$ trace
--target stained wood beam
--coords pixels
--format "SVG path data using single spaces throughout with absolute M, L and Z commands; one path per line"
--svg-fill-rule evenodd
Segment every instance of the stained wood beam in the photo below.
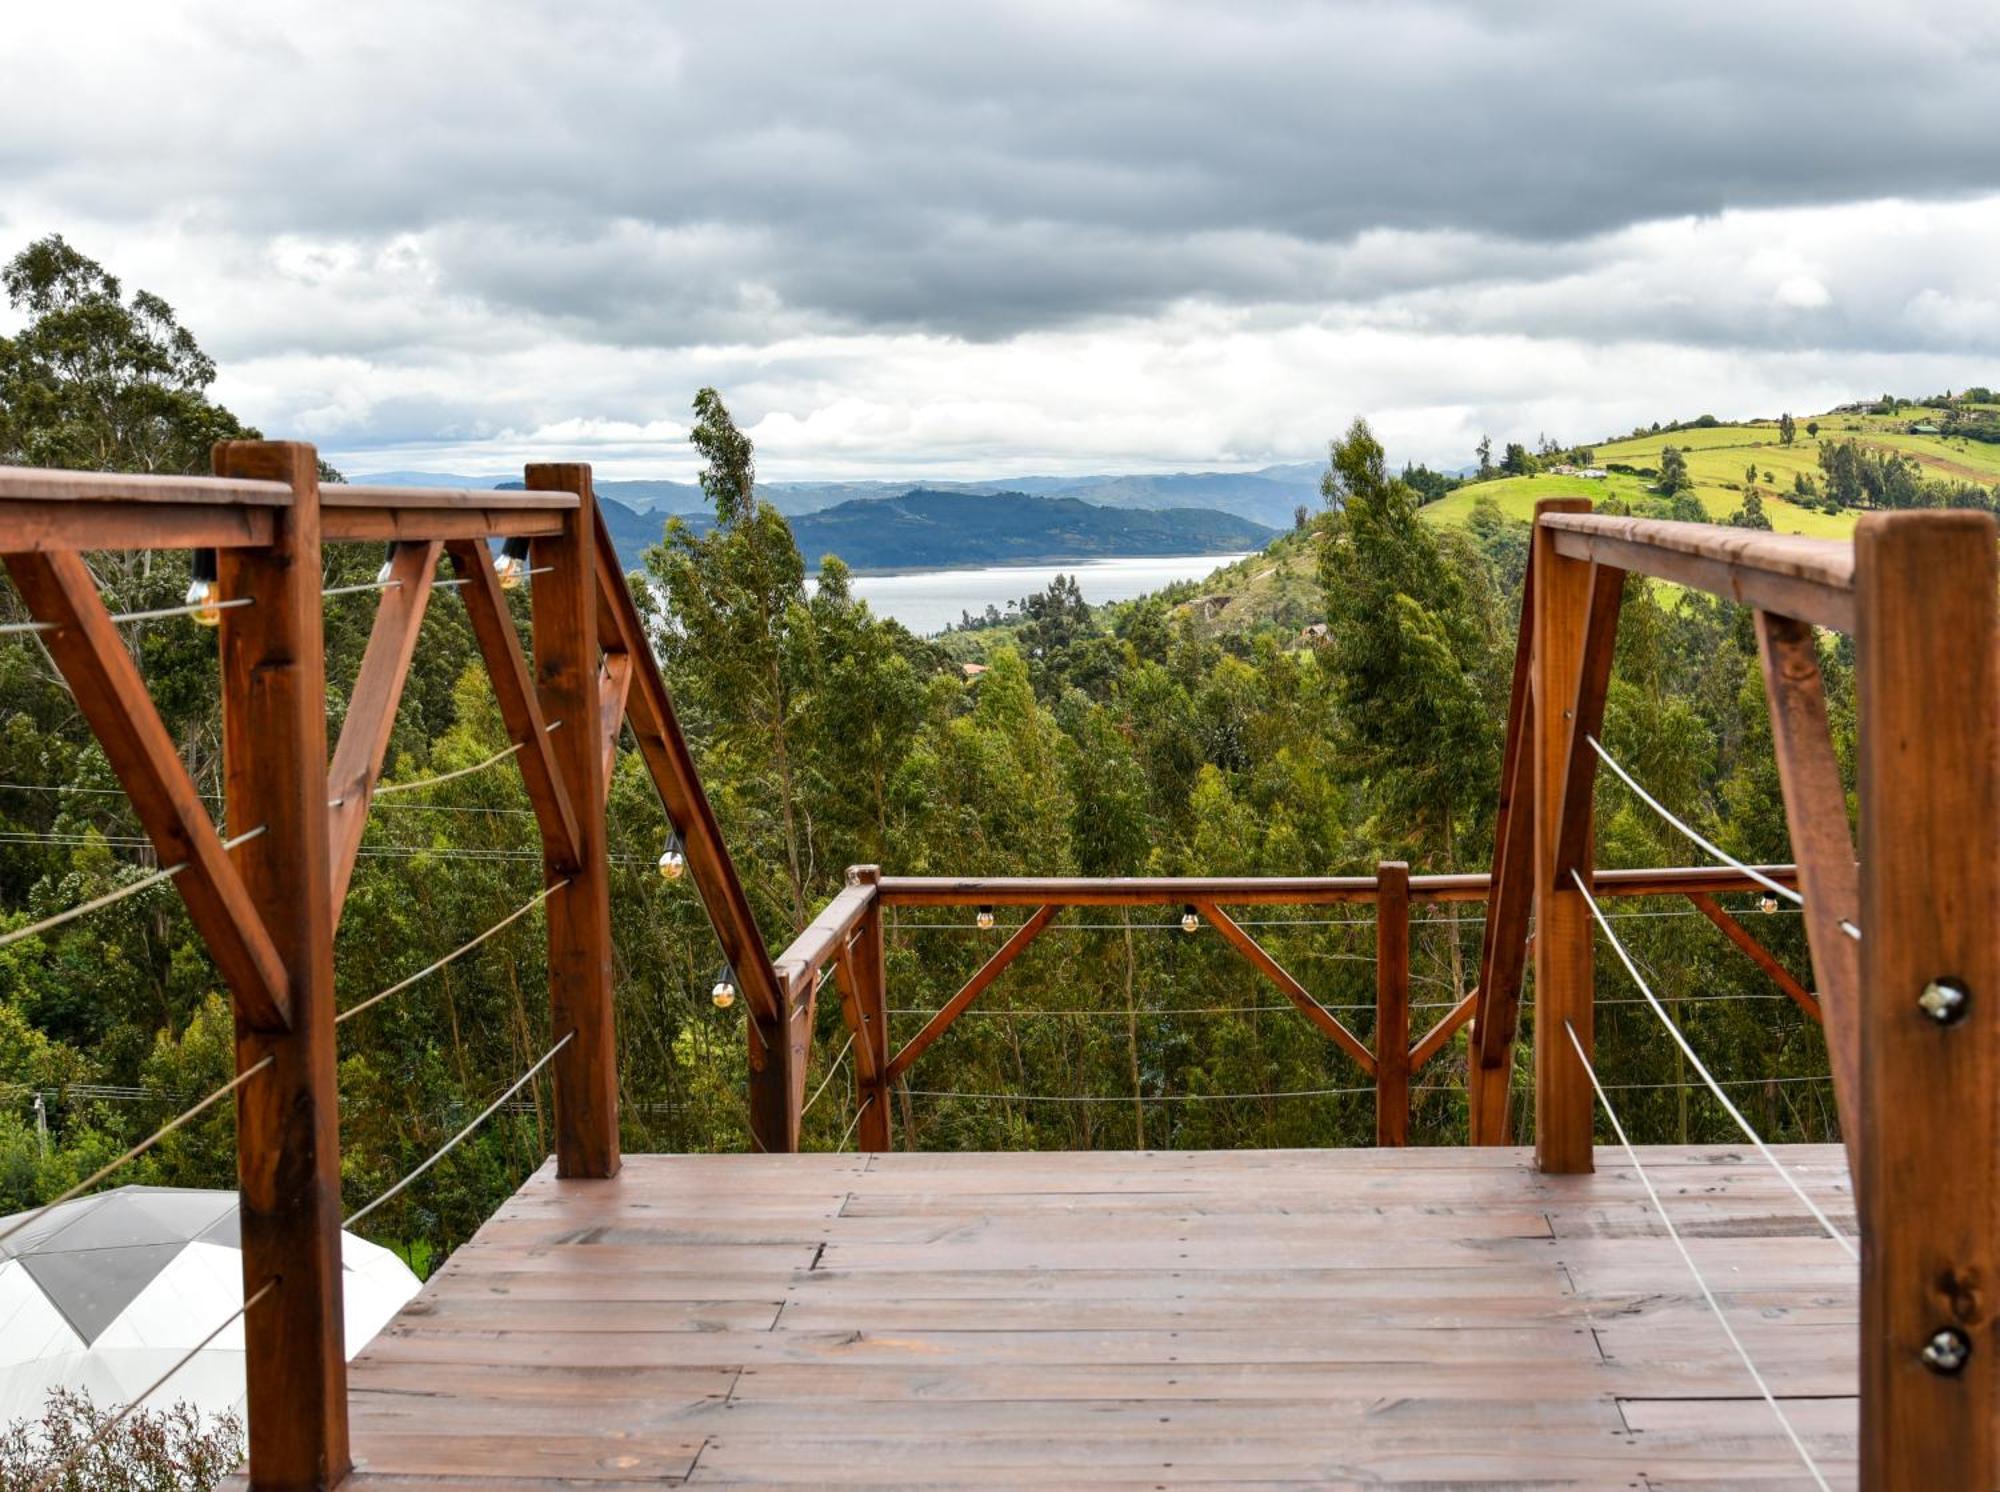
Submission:
M 545 537 L 562 533 L 565 515 L 577 507 L 570 493 L 526 491 L 514 492 L 386 487 L 363 484 L 337 484 L 322 491 L 323 524 L 328 541 L 482 540 L 502 536 Z
M 851 880 L 773 962 L 781 982 L 795 997 L 815 986 L 822 968 L 844 950 L 848 939 L 878 898 L 874 882 Z
M 1448 1044 L 1457 1031 L 1474 1018 L 1479 992 L 1475 989 L 1460 1000 L 1418 1040 L 1411 1049 L 1409 1061 L 1412 1072 L 1420 1070 Z
M 455 546 L 454 562 L 474 579 L 465 588 L 509 727 L 532 732 L 539 751 L 517 753 L 544 832 L 544 873 L 548 882 L 566 881 L 545 903 L 551 1035 L 565 1042 L 555 1060 L 555 1148 L 559 1177 L 607 1179 L 621 1169 L 608 860 L 597 689 L 600 672 L 593 537 L 597 517 L 590 469 L 582 463 L 529 464 L 523 473 L 530 493 L 571 495 L 562 534 L 535 540 L 531 550 L 534 670 L 540 696 L 567 726 L 553 741 L 542 728 L 541 709 L 484 544 Z M 504 651 L 505 683 L 494 666 Z
M 771 1022 L 780 1019 L 785 994 L 716 821 L 634 603 L 614 545 L 600 513 L 597 524 L 596 549 L 600 625 L 606 647 L 615 645 L 634 660 L 626 716 L 667 813 L 684 842 L 689 874 L 702 898 L 724 952 L 752 1013 Z
M 187 865 L 172 881 L 232 993 L 240 1019 L 256 1031 L 283 1031 L 290 1023 L 290 974 L 229 852 L 224 846 L 81 556 L 73 551 L 8 553 L 4 562 L 32 616 L 54 628 L 39 634 L 120 781 L 163 866 Z
M 1468 1058 L 1468 1098 L 1470 1142 L 1475 1145 L 1508 1144 L 1508 1115 L 1532 891 L 1532 826 L 1534 814 L 1533 715 L 1530 704 L 1535 578 L 1532 550 L 1523 586 L 1496 815 L 1493 869 L 1487 880 L 1487 916 L 1483 927 L 1473 1030 Z
M 1325 1008 L 1247 932 L 1214 903 L 1197 899 L 1192 902 L 1198 912 L 1229 943 L 1296 1005 L 1309 1020 L 1345 1051 L 1372 1077 L 1377 1069 L 1374 1053 Z
M 1530 698 L 1534 723 L 1530 759 L 1534 781 L 1533 830 L 1535 1029 L 1535 1149 L 1539 1169 L 1553 1174 L 1581 1174 L 1593 1170 L 1594 1091 L 1566 1027 L 1573 1031 L 1585 1054 L 1594 1052 L 1594 924 L 1583 893 L 1560 862 L 1561 801 L 1569 766 L 1573 708 L 1586 659 L 1593 568 L 1556 550 L 1557 530 L 1544 520 L 1578 516 L 1589 504 L 1580 498 L 1538 502 L 1533 542 L 1536 570 Z M 1589 843 L 1588 803 L 1583 839 Z
M 857 1144 L 864 1151 L 887 1151 L 892 1148 L 888 1063 L 889 1030 L 886 1003 L 886 974 L 882 904 L 878 895 L 872 902 L 846 945 L 846 963 L 862 1025 L 855 1047 L 872 1047 L 861 1073 Z M 848 883 L 880 886 L 880 866 L 871 864 L 849 867 Z
M 1598 759 L 1587 738 L 1597 738 L 1601 729 L 1612 669 L 1625 577 L 1624 572 L 1595 562 L 1590 566 L 1584 638 L 1573 698 L 1567 713 L 1566 763 L 1557 813 L 1557 875 L 1566 881 L 1572 869 L 1588 875 L 1593 862 L 1592 808 Z
M 557 873 L 567 875 L 579 866 L 579 826 L 571 797 L 557 764 L 558 755 L 503 591 L 483 540 L 452 540 L 445 545 L 458 575 L 466 581 L 460 590 L 510 739 L 522 748 L 516 754 L 525 787 L 537 817 L 545 857 Z M 564 728 L 586 737 L 593 752 L 598 751 L 596 711 L 585 719 L 564 721 Z
M 215 476 L 140 474 L 0 466 L 0 500 L 36 502 L 98 514 L 113 507 L 157 508 L 178 506 L 286 508 L 293 504 L 293 491 L 285 482 Z
M 2000 1271 L 2000 975 L 2000 774 L 1995 771 L 2000 694 L 2000 585 L 1993 518 L 1968 511 L 1863 515 L 1856 532 L 1858 726 L 1863 863 L 1858 1011 L 1861 1133 L 1854 1187 L 1862 1241 L 1860 1280 L 1860 1484 L 1874 1492 L 2000 1485 L 2000 1342 L 1996 1342 L 1994 1294 Z
M 604 784 L 607 802 L 615 770 L 619 740 L 623 725 L 632 674 L 631 656 L 623 651 L 605 653 L 599 679 L 600 719 L 599 723 L 604 761 Z
M 1192 899 L 1207 899 L 1222 905 L 1365 905 L 1376 899 L 1375 877 L 1158 877 L 1136 878 L 1039 877 L 966 878 L 883 876 L 880 893 L 885 906 L 1117 906 L 1182 906 Z M 1603 896 L 1679 895 L 1691 890 L 1726 892 L 1753 890 L 1759 883 L 1730 866 L 1678 866 L 1598 871 L 1596 889 Z M 1494 877 L 1482 872 L 1411 876 L 1409 886 L 1411 903 L 1428 905 L 1477 903 L 1489 899 Z M 1753 867 L 1786 885 L 1794 884 L 1795 868 L 1788 864 Z
M 325 777 L 328 756 L 317 456 L 311 445 L 232 440 L 214 448 L 214 467 L 227 476 L 282 480 L 294 496 L 270 549 L 229 550 L 218 556 L 223 594 L 254 603 L 225 611 L 218 630 L 225 792 L 231 830 L 238 835 L 263 825 L 267 831 L 244 846 L 244 883 L 291 979 L 291 1022 L 282 1032 L 256 1030 L 237 1013 L 235 1055 L 238 1074 L 268 1061 L 268 1068 L 236 1090 L 238 1209 L 243 1297 L 276 1280 L 276 1288 L 241 1324 L 245 1354 L 249 1483 L 257 1490 L 337 1487 L 349 1468 L 339 1107 L 335 1034 L 333 929 Z
M 380 592 L 377 611 L 328 773 L 330 884 L 332 919 L 338 929 L 376 784 L 379 780 L 442 549 L 436 540 L 398 546 L 389 566 L 392 585 Z
M 269 507 L 199 505 L 191 503 L 120 502 L 83 504 L 0 499 L 0 551 L 15 552 L 102 549 L 148 550 L 263 546 L 271 543 L 276 530 L 275 511 Z
M 1851 1167 L 1859 1174 L 1858 1146 L 1864 1121 L 1860 1090 L 1861 950 L 1841 924 L 1858 924 L 1861 914 L 1861 876 L 1849 827 L 1846 793 L 1834 749 L 1814 628 L 1797 619 L 1759 611 L 1755 621 L 1781 791 L 1798 874 L 1809 951 L 1834 1084 L 1836 1106 Z
M 927 1021 L 923 1028 L 888 1063 L 887 1076 L 892 1081 L 901 1076 L 916 1059 L 952 1025 L 986 988 L 1039 937 L 1060 909 L 1053 906 L 1043 906 L 1035 911 L 971 977 L 957 993 Z
M 1379 890 L 1376 905 L 1376 1020 L 1374 1056 L 1376 1063 L 1376 1145 L 1405 1146 L 1409 1141 L 1411 1060 L 1408 1048 L 1410 1020 L 1410 928 L 1407 863 L 1382 862 L 1377 871 Z
M 1823 1012 L 1819 1001 L 1795 979 L 1785 967 L 1731 914 L 1706 893 L 1690 893 L 1687 899 L 1706 917 L 1761 968 L 1800 1009 L 1817 1021 L 1823 1021 Z
M 1849 542 L 1731 529 L 1720 525 L 1617 517 L 1573 509 L 1547 513 L 1541 523 L 1555 555 L 1660 578 L 1751 606 L 1842 630 L 1854 630 L 1854 548 Z

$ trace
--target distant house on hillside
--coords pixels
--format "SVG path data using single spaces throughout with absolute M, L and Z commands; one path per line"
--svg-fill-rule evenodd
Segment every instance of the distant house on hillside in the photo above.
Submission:
M 1918 435 L 1936 435 L 1940 433 L 1939 427 L 1934 424 L 1926 422 L 1915 422 L 1907 427 L 1907 433 Z
M 1321 622 L 1308 625 L 1301 630 L 1296 640 L 1298 646 L 1318 648 L 1326 646 L 1331 637 L 1328 624 Z
M 1579 467 L 1568 464 L 1558 464 L 1549 469 L 1553 475 L 1576 477 L 1593 480 L 1604 480 L 1608 477 L 1606 469 L 1597 467 Z
M 967 682 L 974 682 L 988 672 L 988 666 L 983 664 L 968 662 L 961 664 L 961 672 L 963 679 Z

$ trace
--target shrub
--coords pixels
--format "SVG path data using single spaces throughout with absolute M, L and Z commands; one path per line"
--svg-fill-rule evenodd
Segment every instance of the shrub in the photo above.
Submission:
M 163 1411 L 140 1408 L 112 1427 L 93 1445 L 90 1440 L 117 1415 L 117 1408 L 98 1409 L 87 1393 L 58 1389 L 50 1393 L 40 1420 L 17 1421 L 0 1436 L 0 1492 L 30 1492 L 74 1457 L 76 1462 L 50 1483 L 51 1492 L 208 1492 L 242 1460 L 244 1442 L 242 1421 L 233 1413 L 207 1418 L 184 1400 Z

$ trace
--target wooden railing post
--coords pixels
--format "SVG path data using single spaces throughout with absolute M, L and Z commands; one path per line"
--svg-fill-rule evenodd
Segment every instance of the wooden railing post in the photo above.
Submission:
M 565 867 L 544 855 L 547 881 L 569 881 L 546 904 L 552 1042 L 570 1038 L 554 1062 L 558 1175 L 565 1178 L 609 1178 L 620 1170 L 620 1155 L 604 781 L 599 692 L 598 590 L 595 547 L 596 517 L 590 467 L 586 464 L 530 464 L 525 471 L 528 490 L 575 492 L 579 506 L 565 513 L 561 533 L 532 540 L 534 668 L 542 713 L 549 722 L 562 722 L 548 736 L 576 823 L 576 863 Z
M 1408 1143 L 1410 1113 L 1409 908 L 1409 866 L 1403 862 L 1383 862 L 1377 866 L 1376 923 L 1376 988 L 1375 1073 L 1377 1106 L 1376 1139 L 1377 1146 L 1402 1146 Z
M 1570 756 L 1576 687 L 1583 660 L 1591 594 L 1591 564 L 1558 554 L 1548 531 L 1538 522 L 1533 534 L 1534 628 L 1531 672 L 1534 768 L 1534 1017 L 1537 1161 L 1542 1171 L 1585 1174 L 1593 1169 L 1593 1088 L 1564 1027 L 1573 1027 L 1586 1052 L 1593 1051 L 1593 923 L 1583 895 L 1561 870 L 1561 816 Z M 1588 510 L 1586 499 L 1559 499 L 1537 503 L 1536 514 Z
M 859 1097 L 864 1106 L 858 1121 L 858 1145 L 862 1151 L 886 1151 L 892 1148 L 890 1085 L 888 1076 L 889 1050 L 882 905 L 878 895 L 855 931 L 851 957 L 862 1029 L 857 1041 L 869 1041 L 873 1060 L 867 1065 L 873 1076 L 862 1083 Z M 879 866 L 856 866 L 849 877 L 858 883 L 879 883 Z
M 224 611 L 219 636 L 226 802 L 230 834 L 263 831 L 233 852 L 252 901 L 285 967 L 290 1010 L 287 1029 L 254 1029 L 237 1009 L 236 1054 L 238 1072 L 270 1058 L 271 1068 L 236 1091 L 242 1268 L 246 1296 L 278 1283 L 243 1319 L 250 1485 L 261 1492 L 332 1487 L 350 1468 L 343 1322 L 341 1196 L 334 1020 L 332 909 L 327 792 L 326 698 L 321 603 L 321 534 L 316 452 L 307 444 L 225 441 L 213 451 L 217 475 L 284 481 L 292 487 L 292 503 L 278 513 L 270 547 L 222 549 L 218 585 L 224 597 L 253 603 Z
M 1994 1326 L 2000 1302 L 2000 1000 L 2000 785 L 1996 785 L 1996 592 L 1996 525 L 1984 514 L 1942 513 L 1864 515 L 1855 536 L 1861 833 L 1859 1157 L 1855 1186 L 1861 1233 L 1861 1485 L 1868 1489 L 1990 1488 L 2000 1483 L 2000 1337 Z

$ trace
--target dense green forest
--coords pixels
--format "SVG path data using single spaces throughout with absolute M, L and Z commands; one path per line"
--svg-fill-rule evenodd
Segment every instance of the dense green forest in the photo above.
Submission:
M 853 600 L 843 563 L 828 558 L 816 591 L 787 519 L 756 495 L 752 450 L 714 391 L 701 392 L 695 436 L 717 521 L 703 533 L 669 522 L 634 589 L 767 938 L 782 947 L 862 861 L 911 874 L 1340 874 L 1403 857 L 1421 871 L 1486 868 L 1527 529 L 1487 503 L 1457 526 L 1420 521 L 1420 498 L 1359 420 L 1331 443 L 1323 507 L 1278 546 L 1313 555 L 1326 639 L 1307 647 L 1293 625 L 1223 626 L 1170 596 L 1094 610 L 1058 584 L 983 641 L 984 674 Z M 1071 914 L 914 1067 L 895 1114 L 896 1144 L 935 1148 L 1307 1146 L 1370 1144 L 1374 1103 L 1359 1072 L 1210 932 L 1185 934 L 1171 909 Z M 164 885 L 0 950 L 0 1212 L 53 1195 L 231 1076 L 231 1023 L 219 981 L 171 888 Z M 244 428 L 207 396 L 215 370 L 169 309 L 53 239 L 15 258 L 3 282 L 25 328 L 0 344 L 0 462 L 154 471 L 206 470 L 209 441 Z M 691 885 L 656 873 L 667 824 L 635 753 L 619 755 L 610 806 L 624 1143 L 631 1150 L 736 1149 L 746 1144 L 744 1009 L 711 1002 L 717 949 Z M 376 1196 L 514 1080 L 550 1044 L 540 919 L 533 914 L 340 1030 L 343 1164 L 350 1207 Z M 1636 583 L 1628 596 L 1605 738 L 1640 779 L 1735 854 L 1782 861 L 1789 854 L 1748 613 L 1709 599 Z M 541 883 L 533 820 L 509 762 L 378 803 L 338 940 L 339 999 L 346 1006 L 405 978 L 530 900 Z M 150 856 L 114 779 L 34 636 L 0 635 L 0 934 L 142 875 Z M 1834 1127 L 1819 1031 L 1682 901 L 1617 902 L 1621 931 L 1692 1039 L 1769 1139 L 1826 1139 Z M 548 1151 L 548 1091 L 541 1081 L 365 1227 L 424 1267 L 464 1239 Z M 463 612 L 445 592 L 430 607 L 390 753 L 392 782 L 477 764 L 507 744 Z M 1609 950 L 1600 950 L 1601 1069 L 1638 1139 L 1731 1138 Z M 1245 919 L 1265 945 L 1365 1038 L 1371 1024 L 1373 931 L 1366 909 L 1271 909 Z M 165 720 L 205 792 L 219 791 L 215 635 L 178 617 L 125 629 Z M 962 914 L 900 914 L 889 933 L 890 1004 L 900 1040 L 1006 936 Z M 1481 930 L 1473 907 L 1420 913 L 1413 937 L 1419 1029 L 1470 987 Z M 232 1120 L 226 1103 L 162 1142 L 118 1180 L 208 1186 L 233 1184 Z M 1599 860 L 1606 865 L 1687 864 L 1700 856 L 1613 781 L 1600 790 Z M 854 1101 L 835 1001 L 821 1009 L 806 1147 L 849 1144 Z M 189 579 L 185 554 L 90 556 L 114 611 L 177 604 Z M 1415 1142 L 1464 1141 L 1463 1036 L 1418 1077 Z M 366 591 L 326 600 L 330 723 L 339 728 L 374 605 Z M 1806 968 L 1797 916 L 1729 898 L 1791 968 Z M 1851 755 L 1847 643 L 1824 641 L 1842 754 Z M 380 553 L 352 546 L 328 552 L 328 585 L 369 580 Z M 0 623 L 25 615 L 4 587 Z

